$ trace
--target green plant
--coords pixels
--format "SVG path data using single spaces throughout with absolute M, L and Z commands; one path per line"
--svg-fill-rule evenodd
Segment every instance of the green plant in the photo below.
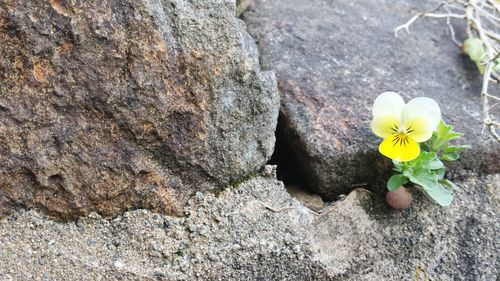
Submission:
M 484 46 L 484 42 L 478 38 L 471 37 L 465 40 L 462 47 L 463 50 L 476 65 L 481 75 L 483 75 L 490 60 L 488 55 L 487 50 Z M 491 60 L 493 65 L 492 70 L 493 73 L 500 73 L 500 59 L 497 53 L 496 57 Z
M 417 188 L 438 204 L 445 206 L 449 206 L 453 200 L 452 191 L 459 187 L 449 180 L 444 178 L 446 170 L 445 163 L 457 160 L 460 157 L 459 152 L 471 147 L 467 145 L 453 145 L 449 144 L 450 141 L 455 140 L 463 136 L 463 134 L 455 131 L 453 126 L 445 124 L 445 122 L 441 120 L 437 128 L 429 140 L 421 144 L 421 151 L 419 155 L 416 159 L 405 162 L 393 161 L 396 173 L 390 177 L 387 185 L 388 191 L 394 191 L 406 183 L 411 182 L 417 185 Z

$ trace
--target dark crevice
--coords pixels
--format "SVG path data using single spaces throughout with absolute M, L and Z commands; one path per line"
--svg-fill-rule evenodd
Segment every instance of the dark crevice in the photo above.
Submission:
M 325 206 L 325 198 L 314 192 L 313 185 L 314 180 L 306 174 L 309 169 L 310 160 L 300 149 L 301 145 L 299 136 L 290 124 L 285 116 L 280 112 L 277 126 L 275 134 L 276 138 L 275 149 L 271 158 L 269 164 L 277 166 L 277 179 L 283 182 L 288 193 L 314 212 L 320 212 Z
M 277 178 L 284 183 L 287 188 L 299 189 L 309 194 L 315 194 L 321 196 L 325 202 L 332 202 L 344 198 L 346 194 L 357 188 L 362 188 L 367 189 L 379 195 L 385 194 L 385 184 L 391 173 L 390 162 L 378 156 L 376 152 L 361 152 L 337 158 L 338 166 L 345 167 L 345 170 L 337 171 L 338 176 L 343 176 L 342 173 L 352 170 L 357 170 L 349 177 L 354 181 L 345 183 L 340 182 L 337 187 L 340 191 L 329 195 L 319 192 L 317 187 L 321 184 L 313 173 L 314 169 L 311 164 L 318 159 L 312 159 L 308 156 L 300 137 L 282 112 L 280 112 L 276 132 L 276 142 L 274 152 L 268 164 L 277 165 Z M 372 163 L 368 166 L 366 163 Z
M 295 186 L 303 189 L 307 189 L 308 182 L 304 174 L 304 170 L 300 167 L 298 158 L 290 140 L 285 119 L 280 111 L 275 136 L 276 134 L 276 140 L 275 149 L 271 158 L 269 164 L 277 166 L 277 176 L 278 180 L 283 181 L 286 186 Z

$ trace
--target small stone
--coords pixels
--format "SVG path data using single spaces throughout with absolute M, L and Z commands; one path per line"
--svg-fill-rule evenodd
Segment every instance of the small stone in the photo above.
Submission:
M 199 232 L 201 234 L 199 235 L 205 236 L 208 232 L 207 228 L 204 226 L 202 226 Z
M 197 200 L 201 201 L 202 200 L 204 199 L 204 194 L 201 192 L 196 192 L 196 196 Z
M 163 224 L 163 227 L 166 229 L 170 229 L 172 225 L 173 224 L 169 221 L 165 220 Z
M 29 257 L 30 256 L 31 256 L 35 253 L 31 247 L 28 247 L 26 251 Z
M 211 253 L 208 255 L 209 260 L 216 262 L 220 260 L 219 256 L 215 255 L 217 254 Z
M 91 246 L 97 243 L 96 242 L 94 239 L 88 239 L 86 242 L 87 245 Z
M 152 242 L 151 245 L 151 249 L 154 251 L 159 251 L 160 249 L 160 247 L 158 243 L 156 242 Z
M 287 186 L 287 191 L 295 198 L 300 202 L 310 209 L 317 212 L 324 208 L 325 204 L 321 196 L 314 194 L 312 194 L 301 188 L 297 186 Z
M 87 217 L 90 219 L 95 220 L 99 220 L 103 218 L 99 215 L 99 214 L 95 212 L 91 212 Z
M 189 231 L 192 232 L 192 233 L 197 231 L 197 226 L 194 224 L 190 224 L 189 227 Z
M 264 176 L 269 177 L 276 177 L 277 166 L 275 165 L 266 165 L 263 169 L 261 174 Z
M 187 248 L 189 243 L 190 242 L 186 240 L 182 240 L 180 243 L 179 249 L 182 250 Z
M 153 272 L 154 276 L 157 277 L 165 277 L 166 275 L 166 273 L 160 268 L 155 268 Z
M 410 192 L 405 188 L 401 187 L 397 189 L 398 190 L 388 192 L 386 195 L 386 201 L 389 205 L 390 206 L 395 209 L 405 209 L 409 207 L 412 201 L 412 196 Z
M 118 260 L 114 262 L 114 267 L 118 269 L 119 270 L 120 270 L 125 267 L 125 263 L 119 260 Z
M 301 249 L 300 245 L 295 245 L 293 248 L 293 250 L 295 254 L 299 254 L 301 250 Z
M 287 245 L 291 244 L 292 240 L 290 233 L 286 233 L 284 238 L 283 239 L 283 240 L 285 244 L 286 245 Z

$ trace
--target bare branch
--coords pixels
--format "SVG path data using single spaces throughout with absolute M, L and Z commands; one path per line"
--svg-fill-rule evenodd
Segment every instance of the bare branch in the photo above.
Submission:
M 397 27 L 394 31 L 396 37 L 399 30 L 404 29 L 409 33 L 409 28 L 413 22 L 422 17 L 424 17 L 428 14 L 434 13 L 443 7 L 443 6 L 453 4 L 451 3 L 456 2 L 453 0 L 448 1 L 439 3 L 439 5 L 433 9 L 430 10 L 426 12 L 420 13 L 417 14 L 406 23 L 402 25 Z
M 500 75 L 493 70 L 496 61 L 500 56 L 500 35 L 497 28 L 500 24 L 500 2 L 497 0 L 453 0 L 440 2 L 435 8 L 425 12 L 417 14 L 404 24 L 394 29 L 395 37 L 401 29 L 405 29 L 409 33 L 410 26 L 417 20 L 424 17 L 431 18 L 445 18 L 449 29 L 452 41 L 459 46 L 463 46 L 456 38 L 455 31 L 451 23 L 451 18 L 455 18 L 465 20 L 467 25 L 466 31 L 468 38 L 479 38 L 483 43 L 485 50 L 484 61 L 486 65 L 482 80 L 481 95 L 483 114 L 484 128 L 488 128 L 492 136 L 500 143 L 500 138 L 495 129 L 500 128 L 500 123 L 496 122 L 489 111 L 496 106 L 498 102 L 489 107 L 489 99 L 500 101 L 500 98 L 488 92 L 490 82 L 500 84 Z M 445 13 L 440 12 L 441 8 Z

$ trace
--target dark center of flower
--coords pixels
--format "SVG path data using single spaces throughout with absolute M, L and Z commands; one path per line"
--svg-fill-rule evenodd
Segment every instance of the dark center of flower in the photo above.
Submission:
M 396 134 L 395 132 L 393 139 L 392 138 L 393 147 L 395 147 L 397 145 L 406 147 L 406 146 L 409 142 L 409 138 L 407 134 L 404 132 L 397 132 Z

